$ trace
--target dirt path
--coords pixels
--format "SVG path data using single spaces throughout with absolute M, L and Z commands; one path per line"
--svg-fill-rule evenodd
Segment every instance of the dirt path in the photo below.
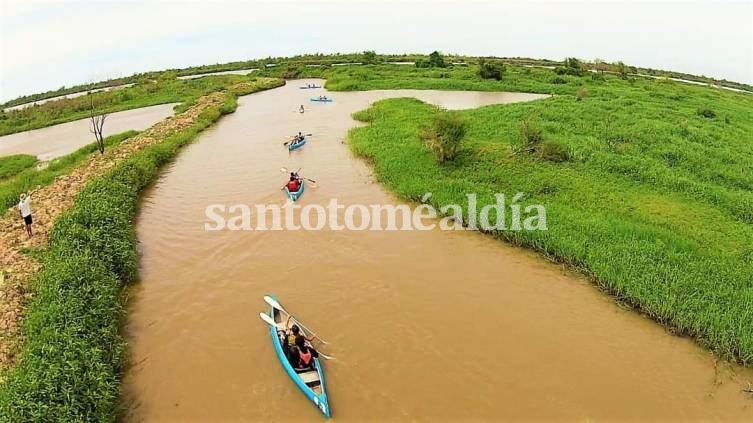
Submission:
M 67 175 L 60 176 L 51 184 L 42 188 L 33 195 L 31 204 L 34 221 L 34 237 L 28 238 L 25 232 L 23 222 L 16 209 L 9 209 L 0 219 L 0 369 L 12 364 L 20 339 L 20 332 L 25 306 L 32 297 L 27 285 L 35 273 L 39 271 L 41 265 L 29 255 L 23 253 L 26 249 L 43 247 L 48 244 L 48 236 L 56 219 L 73 204 L 74 198 L 86 185 L 89 180 L 103 174 L 130 156 L 148 146 L 157 143 L 191 125 L 203 111 L 224 101 L 224 94 L 218 92 L 202 97 L 188 110 L 160 122 L 138 135 L 117 146 L 111 148 L 103 155 L 93 155 L 86 161 Z

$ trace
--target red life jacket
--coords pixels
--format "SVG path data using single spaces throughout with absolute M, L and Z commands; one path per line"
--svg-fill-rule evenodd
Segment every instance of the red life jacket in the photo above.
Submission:
M 288 182 L 287 187 L 289 191 L 294 192 L 298 191 L 298 190 L 300 186 L 299 182 L 297 180 L 293 180 Z
M 309 365 L 312 359 L 312 354 L 310 350 L 309 349 L 307 353 L 305 353 L 301 350 L 299 350 L 299 355 L 301 362 L 305 365 Z

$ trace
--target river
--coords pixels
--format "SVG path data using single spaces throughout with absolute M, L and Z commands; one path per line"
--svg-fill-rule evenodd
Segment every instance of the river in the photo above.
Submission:
M 285 306 L 331 343 L 321 350 L 337 358 L 324 364 L 334 421 L 583 420 L 741 420 L 753 417 L 753 400 L 740 391 L 753 379 L 752 371 L 717 363 L 712 355 L 689 340 L 669 335 L 660 325 L 621 307 L 586 280 L 533 254 L 471 231 L 204 231 L 209 204 L 277 204 L 283 199 L 279 189 L 286 177 L 279 168 L 303 167 L 302 173 L 317 181 L 318 189 L 309 188 L 298 203 L 327 205 L 333 197 L 341 204 L 401 204 L 375 182 L 367 165 L 352 156 L 344 142 L 348 130 L 358 124 L 349 116 L 377 99 L 411 95 L 452 109 L 540 98 L 526 94 L 419 91 L 382 91 L 331 93 L 334 103 L 308 103 L 309 95 L 321 95 L 325 90 L 299 90 L 298 85 L 319 81 L 309 80 L 240 98 L 237 111 L 206 131 L 170 165 L 143 198 L 137 228 L 141 249 L 140 280 L 131 293 L 126 333 L 132 363 L 123 381 L 128 421 L 321 421 L 320 415 L 286 376 L 274 353 L 267 327 L 257 316 L 268 309 L 261 296 L 274 292 Z M 286 137 L 298 131 L 314 133 L 306 146 L 290 155 L 282 145 Z

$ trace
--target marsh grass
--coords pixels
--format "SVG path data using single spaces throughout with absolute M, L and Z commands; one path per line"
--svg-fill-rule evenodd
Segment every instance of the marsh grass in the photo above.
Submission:
M 219 119 L 222 114 L 233 112 L 237 106 L 235 94 L 227 91 L 224 103 L 206 110 L 188 126 L 158 143 L 145 148 L 119 164 L 110 172 L 92 180 L 76 198 L 74 206 L 58 218 L 50 234 L 49 247 L 43 254 L 43 268 L 32 284 L 34 296 L 28 307 L 24 327 L 25 344 L 15 367 L 6 376 L 0 394 L 0 421 L 38 421 L 53 422 L 115 421 L 121 411 L 118 405 L 120 379 L 125 361 L 125 344 L 119 332 L 124 314 L 123 288 L 137 278 L 136 238 L 133 223 L 136 213 L 139 193 L 157 177 L 160 167 L 170 161 L 183 146 L 191 142 L 200 132 Z M 245 94 L 271 85 L 263 83 L 254 88 L 253 84 L 242 89 Z
M 37 161 L 35 156 L 23 154 L 0 157 L 0 182 L 5 179 L 13 176 L 28 168 L 35 166 Z
M 437 109 L 413 99 L 386 99 L 353 116 L 371 124 L 351 130 L 349 147 L 372 164 L 378 179 L 403 199 L 414 200 L 431 191 L 431 205 L 465 204 L 465 193 L 478 193 L 479 204 L 494 202 L 493 193 L 526 193 L 523 203 L 546 206 L 549 231 L 498 232 L 491 235 L 537 251 L 587 274 L 598 286 L 679 333 L 689 335 L 721 356 L 749 365 L 753 364 L 753 213 L 753 96 L 702 87 L 605 75 L 603 80 L 565 75 L 567 81 L 561 89 L 550 84 L 553 71 L 522 73 L 511 66 L 497 89 L 561 93 L 554 97 L 533 102 L 493 106 L 459 112 L 468 122 L 462 154 L 456 157 L 451 170 L 441 168 L 420 137 L 420 129 L 430 123 Z M 487 88 L 486 81 L 465 79 L 463 71 L 449 70 L 453 78 L 428 78 L 426 72 L 377 72 L 365 81 L 331 80 L 333 86 L 348 89 L 397 87 L 408 88 Z M 588 87 L 588 101 L 579 101 L 571 94 L 580 86 Z M 697 113 L 707 107 L 728 120 Z M 522 148 L 537 154 L 509 154 Z

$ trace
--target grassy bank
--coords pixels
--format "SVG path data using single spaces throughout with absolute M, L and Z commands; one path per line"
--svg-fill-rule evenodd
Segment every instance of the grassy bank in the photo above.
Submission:
M 202 96 L 251 79 L 238 75 L 222 75 L 186 80 L 176 79 L 174 73 L 165 73 L 158 79 L 141 80 L 136 86 L 105 92 L 100 92 L 74 98 L 51 101 L 38 106 L 29 107 L 13 111 L 5 112 L 0 120 L 0 136 L 49 126 L 89 117 L 92 99 L 98 112 L 111 113 L 143 107 L 169 103 L 182 103 L 189 104 Z M 178 106 L 178 111 L 184 111 L 188 106 Z
M 626 80 L 610 76 L 599 78 L 569 76 L 552 91 L 561 95 L 531 103 L 491 106 L 457 113 L 469 123 L 458 157 L 440 167 L 421 138 L 437 109 L 412 99 L 383 100 L 355 117 L 371 125 L 354 129 L 350 134 L 351 150 L 372 162 L 378 179 L 404 200 L 419 201 L 425 192 L 433 193 L 429 200 L 436 208 L 449 204 L 467 204 L 466 193 L 478 193 L 480 204 L 494 203 L 493 193 L 506 193 L 508 200 L 518 192 L 526 193 L 520 204 L 543 204 L 547 209 L 548 231 L 499 231 L 494 236 L 540 252 L 586 273 L 602 288 L 677 331 L 692 336 L 721 356 L 753 365 L 753 174 L 753 96 L 676 83 L 647 80 Z M 461 74 L 437 78 L 404 76 L 384 71 L 359 78 L 329 80 L 334 87 L 352 89 L 398 87 L 412 88 L 489 87 L 489 82 L 463 78 Z M 498 84 L 501 89 L 550 91 L 548 86 L 555 73 L 513 71 L 522 73 Z M 521 132 L 526 121 L 528 139 Z M 587 95 L 575 95 L 583 88 Z
M 0 181 L 13 176 L 28 168 L 32 167 L 36 164 L 37 160 L 35 156 L 24 154 L 0 157 Z
M 222 103 L 211 103 L 190 122 L 180 119 L 174 121 L 175 131 L 165 133 L 164 138 L 144 147 L 101 176 L 94 178 L 76 198 L 74 205 L 56 220 L 43 256 L 43 268 L 31 286 L 35 296 L 28 306 L 24 325 L 25 345 L 16 366 L 6 375 L 0 396 L 0 421 L 112 421 L 118 417 L 119 380 L 125 357 L 125 345 L 118 331 L 124 311 L 122 288 L 137 278 L 136 236 L 133 226 L 139 193 L 155 179 L 161 167 L 175 156 L 181 147 L 191 142 L 203 130 L 236 108 L 236 95 L 246 94 L 279 85 L 283 81 L 263 81 L 258 84 L 246 83 L 224 92 Z
M 33 160 L 32 165 L 10 177 L 4 180 L 0 180 L 0 207 L 4 210 L 16 204 L 21 193 L 29 191 L 38 186 L 44 186 L 52 182 L 57 177 L 65 174 L 92 154 L 98 151 L 95 142 L 67 155 L 50 161 L 44 169 L 38 170 L 32 166 L 36 163 L 36 158 L 30 156 Z M 105 138 L 105 147 L 111 147 L 120 143 L 137 134 L 137 131 L 127 131 L 120 134 L 113 135 Z M 6 158 L 0 158 L 0 162 Z

